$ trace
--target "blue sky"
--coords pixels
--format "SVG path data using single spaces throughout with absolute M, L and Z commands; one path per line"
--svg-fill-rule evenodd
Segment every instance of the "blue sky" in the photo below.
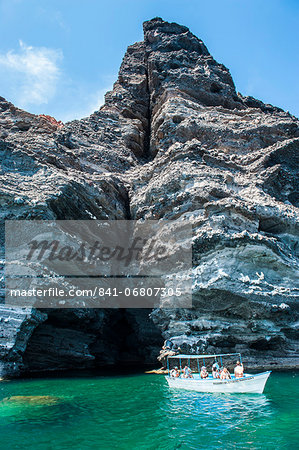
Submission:
M 285 109 L 299 117 L 299 0 L 99 0 L 0 0 L 0 94 L 16 105 L 36 114 L 49 114 L 64 121 L 87 116 L 100 106 L 105 92 L 110 89 L 116 78 L 121 61 L 127 46 L 142 39 L 142 22 L 156 16 L 188 26 L 192 32 L 202 39 L 216 60 L 223 63 L 230 69 L 238 91 L 245 95 L 251 95 Z

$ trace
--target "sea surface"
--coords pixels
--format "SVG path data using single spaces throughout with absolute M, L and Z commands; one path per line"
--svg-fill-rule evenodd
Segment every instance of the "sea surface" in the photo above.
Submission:
M 112 374 L 100 375 L 81 373 L 42 378 L 22 379 L 4 382 L 0 382 L 0 449 L 10 450 L 19 449 L 49 450 L 56 449 L 80 450 L 91 449 L 227 449 L 299 449 L 299 398 L 298 372 L 271 373 L 263 395 L 231 394 L 203 394 L 185 391 L 170 390 L 163 375 L 129 374 Z

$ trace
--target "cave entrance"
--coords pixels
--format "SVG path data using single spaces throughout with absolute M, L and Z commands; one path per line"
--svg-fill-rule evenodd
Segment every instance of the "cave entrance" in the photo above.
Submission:
M 23 356 L 24 372 L 35 372 L 78 369 L 94 369 L 104 367 L 154 367 L 158 365 L 157 358 L 163 342 L 163 338 L 161 332 L 152 321 L 149 316 L 151 309 L 113 309 L 59 310 L 46 310 L 48 319 L 37 327 L 30 338 Z

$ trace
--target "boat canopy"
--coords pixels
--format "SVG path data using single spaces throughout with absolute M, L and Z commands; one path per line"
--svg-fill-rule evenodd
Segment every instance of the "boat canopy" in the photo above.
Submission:
M 239 353 L 230 353 L 228 354 L 216 354 L 204 355 L 206 354 L 198 355 L 194 355 L 180 354 L 172 356 L 169 356 L 166 358 L 171 359 L 202 359 L 213 358 L 231 356 L 235 356 L 237 355 L 241 357 L 241 354 Z

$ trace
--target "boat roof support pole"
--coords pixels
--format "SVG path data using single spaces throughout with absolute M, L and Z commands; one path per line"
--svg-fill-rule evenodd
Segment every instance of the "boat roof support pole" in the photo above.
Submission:
M 198 372 L 200 375 L 199 361 L 199 359 L 197 359 L 197 362 Z
M 170 376 L 169 362 L 169 360 L 167 357 L 167 364 L 168 376 Z

